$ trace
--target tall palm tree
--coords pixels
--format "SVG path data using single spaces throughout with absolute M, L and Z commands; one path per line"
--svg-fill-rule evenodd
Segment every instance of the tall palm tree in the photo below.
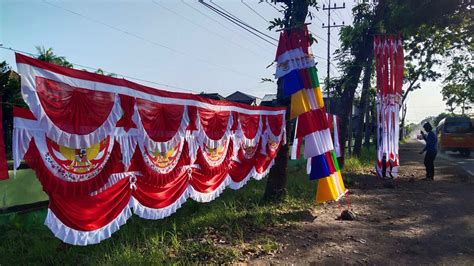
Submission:
M 73 65 L 69 62 L 68 62 L 64 56 L 59 56 L 55 55 L 52 48 L 47 49 L 43 46 L 36 46 L 37 52 L 38 50 L 39 55 L 37 59 L 55 64 L 70 68 L 73 68 Z

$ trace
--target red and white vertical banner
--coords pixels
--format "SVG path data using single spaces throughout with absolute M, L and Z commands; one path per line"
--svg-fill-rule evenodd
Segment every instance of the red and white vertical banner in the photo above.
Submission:
M 399 142 L 399 112 L 400 108 L 403 79 L 404 60 L 403 43 L 399 36 L 389 35 L 379 35 L 374 37 L 374 51 L 376 62 L 377 108 L 377 162 L 376 166 L 377 174 L 383 178 L 393 178 L 398 176 L 399 156 L 398 150 Z
M 0 180 L 5 180 L 9 178 L 8 171 L 8 167 L 5 149 L 3 134 L 3 114 L 2 110 L 3 104 L 0 104 L 0 154 Z M 2 103 L 2 97 L 0 94 L 0 103 Z

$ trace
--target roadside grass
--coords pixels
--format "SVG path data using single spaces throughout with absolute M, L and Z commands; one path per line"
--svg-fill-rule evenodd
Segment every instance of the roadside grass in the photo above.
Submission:
M 376 152 L 374 147 L 370 147 L 370 149 L 363 148 L 360 157 L 352 156 L 350 156 L 345 159 L 344 172 L 349 172 L 347 173 L 355 172 L 363 170 L 365 170 L 368 168 L 374 167 L 375 165 Z
M 308 180 L 305 170 L 306 164 L 304 160 L 289 161 L 288 194 L 282 203 L 262 202 L 266 181 L 251 180 L 243 188 L 235 191 L 228 189 L 217 199 L 209 203 L 198 203 L 190 199 L 174 214 L 162 220 L 148 220 L 133 216 L 110 238 L 96 245 L 82 247 L 63 244 L 42 224 L 46 215 L 46 210 L 23 213 L 0 215 L 0 229 L 2 241 L 0 241 L 0 264 L 121 264 L 165 264 L 216 263 L 220 264 L 234 262 L 247 256 L 256 256 L 275 252 L 281 246 L 271 235 L 264 233 L 267 228 L 300 220 L 302 211 L 314 206 L 316 183 Z M 21 180 L 18 175 L 16 180 Z
M 316 188 L 316 182 L 309 181 L 306 171 L 306 161 L 301 159 L 296 161 L 289 161 L 288 193 L 284 201 L 280 203 L 262 202 L 266 180 L 258 181 L 252 179 L 242 188 L 236 191 L 228 189 L 217 199 L 209 203 L 199 203 L 190 199 L 174 214 L 162 220 L 148 220 L 133 216 L 110 238 L 98 244 L 84 247 L 67 245 L 58 240 L 43 224 L 47 210 L 0 215 L 0 230 L 1 234 L 0 249 L 0 264 L 97 264 L 186 264 L 209 263 L 221 264 L 235 262 L 239 260 L 264 254 L 273 254 L 281 248 L 279 243 L 267 229 L 302 220 L 306 210 L 315 207 L 314 201 Z M 10 200 L 29 202 L 35 197 L 40 198 L 47 195 L 26 196 L 28 189 L 37 190 L 41 188 L 34 175 L 30 170 L 21 170 L 15 180 L 9 180 L 18 187 L 13 190 L 0 181 L 0 191 L 7 191 Z M 365 150 L 360 158 L 351 157 L 347 159 L 342 174 L 349 186 L 355 173 L 372 168 L 375 156 L 375 149 Z
M 369 149 L 363 148 L 360 157 L 352 156 L 347 157 L 345 160 L 344 168 L 342 169 L 342 173 L 346 186 L 350 187 L 361 174 L 364 175 L 370 174 L 370 171 L 375 168 L 376 152 L 375 147 L 371 146 Z

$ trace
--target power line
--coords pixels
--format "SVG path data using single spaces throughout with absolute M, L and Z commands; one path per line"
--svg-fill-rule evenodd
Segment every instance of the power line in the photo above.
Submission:
M 261 18 L 266 22 L 268 23 L 269 21 L 254 9 L 251 6 L 244 2 L 244 0 L 241 0 L 242 3 L 254 13 Z
M 112 74 L 126 78 L 130 79 L 149 83 L 170 88 L 177 89 L 194 93 L 198 93 L 199 92 L 193 90 L 187 89 L 181 87 L 170 85 L 163 83 L 152 81 L 147 80 L 130 76 L 114 72 L 108 72 L 110 71 L 101 70 L 105 73 Z M 9 47 L 0 46 L 1 49 L 9 50 L 15 52 L 28 55 L 33 57 L 37 57 L 40 55 L 28 52 L 23 51 Z M 70 63 L 74 66 L 80 67 L 86 69 L 92 70 L 93 71 L 97 71 L 99 68 L 92 67 L 72 62 L 68 61 Z
M 145 38 L 139 35 L 126 31 L 114 26 L 95 19 L 91 18 L 69 9 L 60 6 L 47 1 L 48 0 L 43 0 L 44 3 L 63 10 L 85 19 L 104 26 L 114 30 L 151 44 L 168 50 L 175 53 L 183 56 L 190 57 L 198 61 L 220 68 L 225 69 L 234 73 L 252 78 L 259 78 L 239 71 L 231 68 L 213 63 L 202 58 L 196 57 L 194 55 L 183 52 L 162 44 Z
M 280 10 L 276 7 L 270 3 L 269 4 L 268 0 L 265 0 L 265 4 L 266 3 L 276 10 L 277 11 L 281 13 L 282 12 L 284 11 L 282 10 Z
M 254 35 L 264 41 L 274 46 L 278 46 L 276 44 L 266 39 L 252 31 L 238 23 L 239 22 L 233 21 L 236 20 L 232 18 L 228 15 L 219 10 L 214 7 L 209 5 L 201 0 L 199 0 L 199 3 L 203 4 L 206 7 L 217 14 L 234 24 L 243 29 Z
M 341 21 L 345 20 L 339 15 L 339 11 L 338 10 L 334 10 L 333 13 L 336 14 L 336 15 Z
M 241 24 L 261 34 L 266 37 L 275 41 L 279 41 L 277 39 L 255 28 L 251 26 L 247 23 L 242 20 L 225 9 L 219 5 L 210 0 L 210 4 L 211 3 L 221 10 L 224 13 L 230 16 L 236 20 Z M 204 3 L 204 0 L 200 0 L 200 2 Z
M 317 16 L 313 16 L 320 21 L 321 23 L 325 23 L 321 20 L 323 19 L 321 19 Z
M 314 57 L 327 61 L 327 59 L 323 57 L 316 55 L 313 54 Z
M 212 31 L 206 27 L 193 21 L 185 16 L 159 3 L 154 0 L 151 2 L 170 12 L 178 16 L 192 24 L 195 25 L 200 28 L 205 30 L 214 35 L 235 45 L 236 46 L 249 51 L 255 55 L 265 58 L 261 54 L 257 53 L 256 52 L 233 41 L 220 34 L 213 31 Z
M 314 37 L 317 41 L 320 40 L 321 40 L 326 43 L 328 43 L 328 41 L 322 37 L 317 35 L 311 31 L 309 31 Z M 339 49 L 339 47 L 331 43 L 330 44 L 330 45 L 337 49 Z
M 343 6 L 336 6 L 336 4 L 335 3 L 333 7 L 331 7 L 331 0 L 329 0 L 327 6 L 323 5 L 323 10 L 327 10 L 328 24 L 327 26 L 322 25 L 323 28 L 327 28 L 328 41 L 327 50 L 327 97 L 329 100 L 330 96 L 330 66 L 332 63 L 330 60 L 331 52 L 330 48 L 331 34 L 331 28 L 334 27 L 340 27 L 344 25 L 336 25 L 334 22 L 332 26 L 331 23 L 331 14 L 332 10 L 342 9 L 345 8 L 345 3 L 343 3 Z M 330 104 L 329 106 L 330 101 L 328 101 L 327 105 L 327 109 L 329 113 L 330 111 Z
M 213 21 L 224 28 L 232 32 L 241 35 L 239 36 L 248 37 L 240 32 L 236 31 L 233 29 L 225 25 L 219 21 L 210 16 L 196 8 L 191 5 L 187 3 L 183 0 L 181 0 L 182 3 L 192 9 L 204 16 Z M 252 43 L 265 50 L 266 51 L 268 51 L 268 49 L 267 49 L 256 42 L 254 42 L 253 39 L 248 39 L 253 41 L 252 42 Z

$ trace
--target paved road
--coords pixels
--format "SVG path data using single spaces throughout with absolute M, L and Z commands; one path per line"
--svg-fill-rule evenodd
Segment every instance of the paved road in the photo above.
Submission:
M 462 157 L 458 151 L 457 153 L 451 152 L 447 152 L 443 153 L 439 153 L 439 158 L 445 159 L 455 163 L 461 167 L 463 169 L 472 177 L 474 176 L 474 156 L 471 152 L 471 156 L 469 158 L 463 157 Z
M 293 221 L 280 227 L 274 227 L 273 231 L 267 230 L 283 247 L 282 252 L 248 263 L 259 265 L 283 264 L 320 265 L 343 265 L 347 264 L 376 265 L 474 265 L 474 203 L 474 185 L 473 178 L 468 179 L 460 166 L 452 161 L 464 162 L 466 159 L 448 155 L 437 158 L 434 181 L 422 181 L 425 175 L 423 156 L 418 153 L 423 148 L 423 144 L 411 139 L 408 143 L 400 145 L 400 169 L 395 188 L 386 188 L 369 170 L 351 173 L 352 184 L 348 185 L 350 192 L 351 210 L 357 215 L 355 221 L 343 221 L 334 219 L 340 212 L 340 205 L 332 203 L 316 206 L 306 212 L 299 211 L 298 221 Z M 344 206 L 346 201 L 342 200 L 340 204 Z
M 437 160 L 442 159 L 444 159 L 452 162 L 458 165 L 464 170 L 472 177 L 474 177 L 474 155 L 471 151 L 471 153 L 470 157 L 465 157 L 461 156 L 459 152 L 447 152 L 443 153 L 438 153 L 438 157 Z M 424 144 L 425 142 L 421 140 L 418 141 Z

